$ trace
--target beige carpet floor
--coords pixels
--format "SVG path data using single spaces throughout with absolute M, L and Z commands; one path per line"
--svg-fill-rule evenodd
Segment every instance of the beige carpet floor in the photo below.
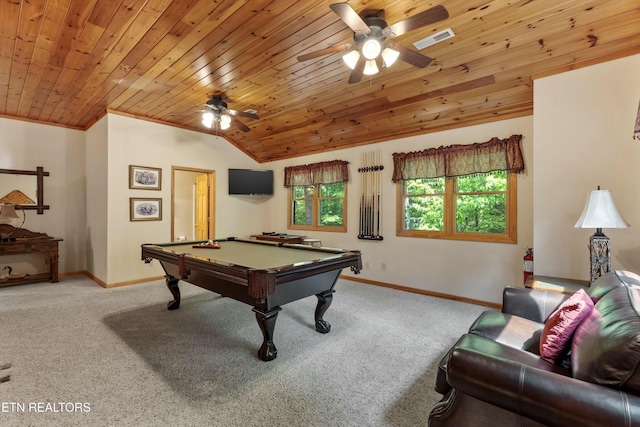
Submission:
M 85 277 L 67 277 L 57 284 L 45 283 L 0 288 L 0 366 L 10 364 L 0 375 L 11 377 L 0 385 L 0 426 L 299 426 L 425 426 L 431 406 L 440 398 L 433 389 L 437 361 L 485 308 L 477 306 L 339 279 L 332 303 L 324 318 L 332 324 L 332 331 L 325 335 L 316 332 L 312 321 L 317 298 L 307 298 L 284 306 L 278 317 L 274 337 L 279 356 L 272 362 L 259 361 L 256 354 L 262 338 L 251 307 L 188 284 L 181 284 L 183 297 L 180 310 L 169 312 L 165 306 L 171 297 L 162 280 L 114 289 L 103 289 Z

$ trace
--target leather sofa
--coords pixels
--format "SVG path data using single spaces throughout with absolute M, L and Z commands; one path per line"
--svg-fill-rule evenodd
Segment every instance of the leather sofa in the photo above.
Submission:
M 558 306 L 566 301 L 570 295 L 525 288 L 508 287 L 504 288 L 502 311 L 484 311 L 439 363 L 435 389 L 444 396 L 433 408 L 429 417 L 429 427 L 448 426 L 640 426 L 640 276 L 626 271 L 611 271 L 595 281 L 586 292 L 593 302 L 593 308 L 572 334 L 569 353 L 564 357 L 552 363 L 541 357 L 540 342 L 545 323 Z

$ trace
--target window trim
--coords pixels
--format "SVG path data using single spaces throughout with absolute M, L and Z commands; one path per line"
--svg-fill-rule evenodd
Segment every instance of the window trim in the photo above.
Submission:
M 454 200 L 453 185 L 453 181 L 455 177 L 445 177 L 444 207 L 445 205 L 444 231 L 405 230 L 404 193 L 404 180 L 397 181 L 396 186 L 396 235 L 402 237 L 426 238 L 452 240 L 487 242 L 490 243 L 502 243 L 517 244 L 517 173 L 511 171 L 507 171 L 508 175 L 507 184 L 506 202 L 507 210 L 505 234 L 465 233 L 455 231 L 455 217 L 456 213 Z
M 309 225 L 293 224 L 293 192 L 294 186 L 288 187 L 288 216 L 287 220 L 288 224 L 287 228 L 293 230 L 323 231 L 330 232 L 340 232 L 347 233 L 347 227 L 348 189 L 347 180 L 341 183 L 344 185 L 343 208 L 343 222 L 342 226 L 322 226 L 318 224 L 319 218 L 320 198 L 315 195 L 320 194 L 320 186 L 324 184 L 314 184 L 314 196 L 312 200 L 312 212 L 313 224 Z

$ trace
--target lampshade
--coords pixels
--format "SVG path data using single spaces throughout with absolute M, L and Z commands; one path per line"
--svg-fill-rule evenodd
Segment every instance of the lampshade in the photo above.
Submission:
M 384 61 L 384 65 L 388 67 L 391 67 L 396 60 L 400 56 L 400 52 L 396 50 L 391 49 L 390 47 L 386 47 L 382 52 L 382 60 Z
M 5 204 L 0 207 L 0 218 L 3 219 L 18 219 L 20 218 L 18 214 L 17 214 L 15 210 L 15 206 L 10 204 Z
M 373 75 L 377 73 L 378 73 L 379 69 L 378 68 L 375 60 L 367 60 L 363 72 L 364 75 Z
M 208 128 L 212 128 L 214 119 L 214 114 L 208 111 L 203 113 L 202 118 L 202 124 Z
M 381 45 L 378 39 L 373 38 L 369 38 L 362 44 L 362 54 L 366 59 L 371 60 L 377 58 L 381 51 Z
M 227 129 L 230 127 L 231 121 L 231 117 L 227 114 L 221 114 L 220 117 L 220 128 L 223 130 Z
M 598 190 L 592 190 L 582 213 L 574 227 L 577 228 L 626 228 L 630 226 L 625 219 L 621 216 L 616 207 L 611 194 L 610 190 L 600 190 L 598 186 Z
M 343 58 L 344 61 L 349 68 L 353 70 L 355 67 L 359 59 L 360 55 L 358 51 L 356 50 L 352 50 L 352 51 L 344 55 Z

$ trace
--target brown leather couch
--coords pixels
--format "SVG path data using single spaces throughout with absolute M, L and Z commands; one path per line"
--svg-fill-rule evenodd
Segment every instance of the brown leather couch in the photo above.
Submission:
M 502 311 L 485 311 L 448 352 L 439 365 L 435 388 L 444 397 L 433 408 L 429 417 L 429 426 L 521 426 L 640 426 L 640 276 L 627 271 L 612 271 L 604 275 L 591 285 L 587 292 L 596 305 L 590 315 L 574 332 L 570 353 L 563 361 L 553 364 L 541 359 L 539 349 L 540 335 L 549 316 L 569 295 L 532 289 L 508 287 L 504 289 Z

